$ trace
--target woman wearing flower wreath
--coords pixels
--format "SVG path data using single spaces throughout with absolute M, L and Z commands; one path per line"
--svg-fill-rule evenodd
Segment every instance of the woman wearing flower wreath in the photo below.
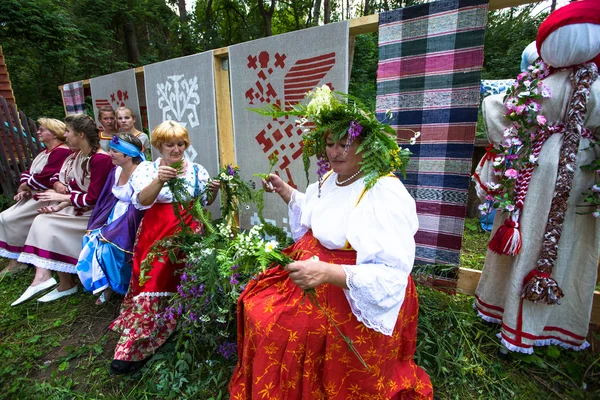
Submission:
M 36 193 L 52 188 L 51 179 L 54 174 L 58 173 L 66 158 L 72 153 L 65 143 L 65 124 L 61 121 L 50 118 L 38 118 L 39 128 L 37 132 L 37 138 L 47 148 L 36 156 L 28 170 L 21 175 L 20 184 L 14 199 L 17 203 L 0 214 L 0 257 L 6 257 L 11 259 L 8 265 L 0 274 L 3 276 L 7 274 L 14 273 L 26 268 L 26 264 L 19 264 L 17 260 L 23 249 L 30 227 L 34 220 L 39 214 L 38 210 L 50 203 L 38 201 Z
M 275 192 L 289 205 L 290 223 L 295 244 L 285 251 L 297 261 L 283 267 L 274 267 L 250 282 L 238 301 L 238 364 L 229 385 L 231 399 L 271 398 L 286 399 L 432 398 L 432 387 L 428 376 L 412 359 L 415 350 L 418 306 L 417 293 L 410 274 L 413 266 L 415 251 L 414 235 L 418 228 L 415 203 L 402 184 L 391 172 L 403 168 L 410 153 L 397 147 L 395 132 L 352 103 L 341 101 L 325 85 L 311 94 L 312 99 L 306 107 L 299 107 L 287 113 L 272 109 L 264 110 L 265 115 L 304 115 L 316 125 L 304 135 L 304 159 L 317 154 L 322 175 L 331 164 L 332 171 L 322 176 L 303 193 L 295 190 L 274 174 L 263 183 L 267 192 Z M 349 337 L 362 360 L 351 351 L 331 321 L 303 293 L 313 288 L 320 304 L 344 335 Z
M 109 175 L 90 218 L 88 225 L 88 231 L 83 238 L 83 249 L 80 254 L 77 266 L 77 272 L 84 288 L 94 294 L 101 293 L 96 303 L 101 304 L 109 299 L 113 291 L 122 295 L 126 294 L 131 277 L 133 244 L 137 230 L 144 212 L 135 208 L 131 202 L 133 188 L 130 183 L 130 179 L 139 164 L 145 160 L 142 143 L 133 135 L 126 133 L 116 133 L 110 141 L 110 149 L 109 154 L 115 167 Z
M 109 173 L 113 167 L 110 157 L 98 146 L 98 131 L 94 122 L 88 115 L 78 114 L 65 117 L 66 128 L 65 137 L 70 148 L 77 151 L 66 159 L 59 173 L 52 178 L 54 190 L 48 190 L 37 195 L 38 200 L 53 202 L 53 204 L 40 209 L 41 215 L 36 217 L 30 229 L 22 252 L 18 261 L 36 265 L 36 272 L 32 284 L 12 306 L 19 304 L 39 293 L 42 287 L 48 288 L 56 284 L 51 271 L 57 271 L 60 281 L 58 287 L 38 300 L 40 302 L 48 302 L 77 293 L 78 288 L 74 278 L 77 261 L 81 249 L 80 244 L 93 208 Z
M 487 321 L 501 324 L 500 336 L 503 352 L 510 351 L 533 353 L 533 347 L 553 344 L 578 351 L 589 346 L 586 342 L 597 275 L 597 264 L 600 251 L 600 220 L 591 214 L 598 211 L 600 188 L 597 184 L 600 150 L 589 145 L 600 140 L 600 84 L 597 66 L 600 62 L 600 0 L 585 0 L 571 3 L 553 12 L 540 26 L 537 39 L 538 51 L 544 62 L 537 62 L 520 75 L 505 99 L 501 96 L 490 96 L 483 102 L 483 112 L 489 138 L 496 148 L 488 155 L 495 174 L 487 179 L 480 177 L 480 184 L 488 193 L 483 209 L 498 208 L 498 212 L 481 279 L 477 288 L 475 306 L 480 316 Z
M 177 324 L 176 318 L 159 318 L 167 307 L 169 299 L 177 290 L 180 278 L 179 272 L 185 265 L 170 259 L 166 254 L 151 260 L 146 259 L 157 243 L 180 230 L 182 221 L 189 227 L 195 230 L 201 229 L 182 205 L 201 196 L 204 206 L 213 203 L 220 186 L 219 180 L 208 182 L 209 177 L 208 172 L 201 165 L 184 160 L 184 154 L 190 142 L 186 128 L 173 121 L 164 121 L 153 130 L 151 144 L 163 155 L 154 162 L 146 161 L 141 163 L 132 176 L 130 181 L 133 188 L 132 204 L 139 210 L 145 210 L 145 215 L 139 231 L 134 249 L 132 276 L 128 292 L 123 301 L 120 316 L 111 324 L 110 329 L 121 334 L 110 369 L 116 374 L 133 373 L 140 369 L 142 365 L 168 338 L 173 332 Z M 174 194 L 170 188 L 175 182 L 184 187 Z M 150 263 L 150 270 L 144 270 L 146 263 Z M 208 185 L 209 196 L 205 188 Z

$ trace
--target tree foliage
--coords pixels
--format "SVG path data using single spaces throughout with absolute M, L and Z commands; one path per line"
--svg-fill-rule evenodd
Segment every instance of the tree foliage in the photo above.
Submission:
M 190 2 L 185 0 L 3 0 L 0 9 L 0 37 L 19 107 L 32 117 L 44 116 L 63 117 L 63 108 L 58 85 L 89 78 L 160 61 L 309 27 L 325 22 L 331 22 L 418 4 L 421 0 L 198 0 L 192 10 L 186 9 Z M 490 12 L 485 45 L 484 77 L 492 79 L 517 76 L 521 50 L 535 37 L 539 25 L 547 13 L 532 15 L 533 6 Z M 356 35 L 350 91 L 373 109 L 375 101 L 378 51 L 376 34 Z

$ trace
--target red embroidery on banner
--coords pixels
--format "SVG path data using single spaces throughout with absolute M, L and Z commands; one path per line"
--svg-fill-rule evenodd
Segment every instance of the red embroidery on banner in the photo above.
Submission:
M 109 106 L 116 110 L 117 108 L 121 107 L 126 106 L 126 103 L 129 99 L 128 90 L 118 90 L 110 94 L 108 99 L 96 99 L 95 104 L 97 109 L 105 106 Z
M 286 69 L 290 63 L 287 54 L 276 53 L 272 55 L 265 50 L 256 55 L 248 55 L 247 69 L 256 71 L 257 80 L 245 93 L 248 106 L 259 106 L 265 104 L 284 105 L 286 109 L 290 109 L 305 97 L 306 93 L 320 85 L 327 74 L 335 64 L 335 52 L 325 54 L 310 58 L 298 60 L 288 69 Z M 290 185 L 295 186 L 289 167 L 292 162 L 300 157 L 302 153 L 302 144 L 301 139 L 302 129 L 296 125 L 295 120 L 290 120 L 286 117 L 270 121 L 255 137 L 268 159 L 276 154 L 279 160 L 275 172 L 287 179 Z M 283 83 L 283 95 L 278 94 L 274 87 L 271 75 L 277 70 L 285 72 Z M 330 82 L 326 84 L 333 90 L 333 86 Z

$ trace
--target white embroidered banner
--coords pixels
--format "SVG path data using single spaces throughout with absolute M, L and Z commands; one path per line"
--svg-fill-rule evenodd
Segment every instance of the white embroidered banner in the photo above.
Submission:
M 275 155 L 278 159 L 273 171 L 299 190 L 305 191 L 306 181 L 301 154 L 301 129 L 295 125 L 295 119 L 280 118 L 276 120 L 251 112 L 247 108 L 258 108 L 270 103 L 290 107 L 302 100 L 307 92 L 326 83 L 334 90 L 347 92 L 348 82 L 348 50 L 349 22 L 342 22 L 266 38 L 229 47 L 229 60 L 236 158 L 244 178 L 252 179 L 260 186 L 260 178 L 251 177 L 253 173 L 266 173 L 269 169 L 269 159 Z M 264 218 L 289 232 L 286 204 L 277 196 L 266 194 L 265 200 Z M 255 208 L 240 214 L 240 223 L 243 228 L 259 223 Z M 310 173 L 311 183 L 316 177 L 316 173 Z M 314 164 L 312 170 L 316 171 Z
M 186 158 L 200 164 L 207 170 L 212 177 L 216 176 L 219 168 L 217 142 L 216 104 L 214 86 L 213 51 L 173 59 L 149 65 L 144 67 L 146 102 L 150 132 L 159 124 L 166 120 L 177 121 L 187 129 L 191 143 L 186 152 Z M 158 150 L 152 148 L 154 158 L 159 156 Z M 210 208 L 214 215 L 218 208 L 214 206 Z
M 104 106 L 110 106 L 115 110 L 123 106 L 130 108 L 136 116 L 136 128 L 141 131 L 142 126 L 135 73 L 133 68 L 128 70 L 119 72 L 90 79 L 90 85 L 95 116 L 97 122 L 98 113 L 98 109 Z

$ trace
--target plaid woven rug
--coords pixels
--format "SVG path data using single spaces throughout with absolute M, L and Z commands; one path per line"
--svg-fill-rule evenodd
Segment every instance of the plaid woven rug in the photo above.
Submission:
M 416 200 L 420 226 L 416 236 L 416 264 L 458 264 L 460 256 L 478 109 L 483 48 L 488 9 L 487 0 L 444 0 L 379 14 L 379 59 L 377 85 L 377 116 L 397 129 L 399 138 L 408 139 L 413 135 L 407 128 L 422 132 L 417 144 L 408 147 L 413 153 L 404 184 Z M 386 111 L 391 111 L 391 117 L 385 117 Z
M 77 82 L 70 83 L 63 85 L 64 101 L 67 115 L 82 113 L 85 113 L 86 108 L 85 101 L 84 90 L 82 80 Z

